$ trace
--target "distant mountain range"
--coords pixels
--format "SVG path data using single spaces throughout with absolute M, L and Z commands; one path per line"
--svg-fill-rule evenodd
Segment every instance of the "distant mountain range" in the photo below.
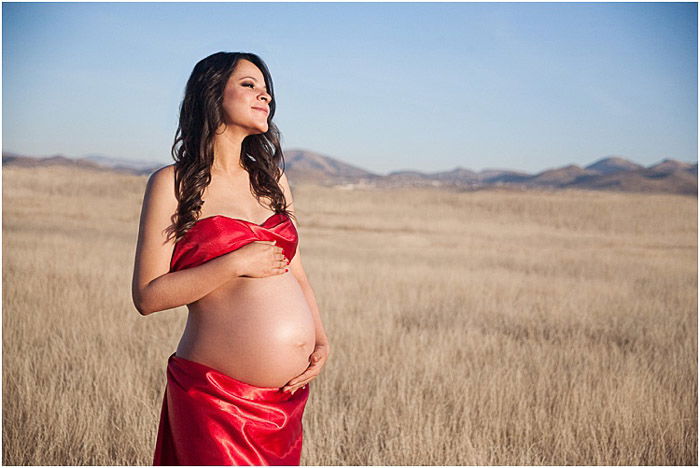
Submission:
M 434 187 L 463 190 L 475 190 L 492 187 L 525 189 L 530 188 L 563 189 L 568 188 L 633 192 L 656 192 L 684 194 L 698 196 L 698 163 L 691 164 L 672 159 L 664 159 L 659 163 L 646 167 L 619 156 L 606 157 L 584 167 L 572 165 L 546 170 L 536 174 L 504 169 L 487 169 L 477 172 L 459 167 L 449 171 L 430 173 L 414 171 L 398 171 L 385 175 L 375 174 L 325 155 L 300 149 L 285 150 L 285 169 L 288 173 L 291 183 L 307 183 L 348 188 L 375 187 L 389 188 L 402 187 Z M 156 162 L 143 162 L 92 155 L 81 158 L 71 158 L 61 155 L 38 158 L 3 152 L 2 164 L 28 167 L 54 165 L 65 165 L 146 175 L 166 164 Z

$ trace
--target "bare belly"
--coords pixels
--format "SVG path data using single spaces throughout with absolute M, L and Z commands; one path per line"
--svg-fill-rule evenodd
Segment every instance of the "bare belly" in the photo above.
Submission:
M 261 387 L 280 387 L 303 372 L 309 365 L 308 359 L 315 345 L 315 329 L 312 315 L 300 286 L 291 272 L 264 278 L 235 278 L 196 302 L 189 305 L 189 313 L 186 327 L 177 349 L 176 355 L 214 368 L 242 382 Z

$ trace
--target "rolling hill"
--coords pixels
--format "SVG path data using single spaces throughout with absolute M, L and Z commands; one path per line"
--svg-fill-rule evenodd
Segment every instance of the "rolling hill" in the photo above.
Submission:
M 675 193 L 698 196 L 698 165 L 666 158 L 648 168 L 620 156 L 612 156 L 600 159 L 584 167 L 571 164 L 533 174 L 505 169 L 485 169 L 479 172 L 460 167 L 447 171 L 428 173 L 408 170 L 391 172 L 387 175 L 379 175 L 329 156 L 300 149 L 285 149 L 285 168 L 292 183 L 308 183 L 327 186 L 400 188 L 405 187 L 432 187 L 457 190 L 471 190 L 487 188 L 492 186 L 524 189 L 531 188 L 564 189 L 568 188 L 633 192 Z M 168 163 L 144 162 L 93 155 L 82 158 L 72 158 L 61 155 L 38 158 L 3 152 L 3 166 L 11 165 L 29 167 L 52 165 L 79 166 L 95 170 L 111 170 L 146 175 Z

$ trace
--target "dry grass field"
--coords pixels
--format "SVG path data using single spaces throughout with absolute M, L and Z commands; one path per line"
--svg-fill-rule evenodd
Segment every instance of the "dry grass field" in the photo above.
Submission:
M 593 192 L 538 192 L 482 191 L 461 194 L 430 190 L 360 191 L 294 186 L 305 267 L 315 291 L 334 350 L 322 376 L 313 383 L 305 418 L 304 465 L 576 464 L 591 465 L 697 465 L 697 197 Z M 24 169 L 3 167 L 3 464 L 147 465 L 151 462 L 164 386 L 167 357 L 174 351 L 185 322 L 185 307 L 141 317 L 131 303 L 131 279 L 140 205 L 147 178 L 62 167 Z

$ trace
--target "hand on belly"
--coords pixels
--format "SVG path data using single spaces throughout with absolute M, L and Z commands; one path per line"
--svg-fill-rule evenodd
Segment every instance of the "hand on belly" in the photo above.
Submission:
M 308 323 L 295 313 L 285 314 L 283 309 L 280 314 L 264 314 L 269 320 L 263 320 L 258 315 L 258 320 L 244 321 L 239 329 L 234 332 L 235 349 L 231 361 L 237 361 L 236 369 L 242 380 L 253 385 L 268 387 L 281 387 L 290 379 L 302 372 L 309 366 L 309 357 L 314 347 L 313 320 Z M 289 308 L 286 312 L 292 312 Z
M 238 380 L 260 387 L 281 387 L 308 367 L 310 354 L 314 351 L 315 329 L 312 315 L 296 279 L 290 273 L 276 277 L 249 279 L 228 291 L 217 291 L 215 296 L 190 307 L 190 317 L 177 354 L 188 354 L 195 360 L 211 366 Z

